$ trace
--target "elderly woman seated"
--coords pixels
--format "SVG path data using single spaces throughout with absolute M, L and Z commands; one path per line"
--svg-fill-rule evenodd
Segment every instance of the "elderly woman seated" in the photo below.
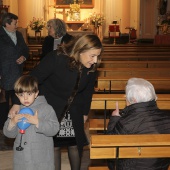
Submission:
M 159 109 L 156 102 L 157 98 L 153 85 L 148 81 L 141 78 L 132 78 L 128 80 L 126 87 L 126 101 L 127 105 L 120 113 L 117 101 L 116 105 L 116 109 L 113 111 L 108 124 L 108 129 L 107 133 L 110 134 L 170 134 L 170 113 Z M 118 166 L 118 170 L 167 170 L 170 162 L 170 160 L 162 158 L 156 159 L 152 159 L 120 159 Z M 114 160 L 108 160 L 108 166 L 110 170 L 114 169 Z

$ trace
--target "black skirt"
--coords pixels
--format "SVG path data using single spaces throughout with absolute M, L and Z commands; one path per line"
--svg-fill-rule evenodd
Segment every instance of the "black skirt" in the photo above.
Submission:
M 73 146 L 77 145 L 75 137 L 56 137 L 56 136 L 52 139 L 54 139 L 54 147 L 62 147 Z

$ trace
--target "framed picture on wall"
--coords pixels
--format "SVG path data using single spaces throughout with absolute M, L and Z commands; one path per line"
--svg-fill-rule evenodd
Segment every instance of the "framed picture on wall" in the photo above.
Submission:
M 68 5 L 73 4 L 74 4 L 74 0 L 55 0 L 56 2 L 55 7 L 58 8 L 69 8 L 70 6 Z M 80 3 L 81 8 L 94 8 L 94 1 L 96 0 L 76 0 L 76 3 L 79 4 Z

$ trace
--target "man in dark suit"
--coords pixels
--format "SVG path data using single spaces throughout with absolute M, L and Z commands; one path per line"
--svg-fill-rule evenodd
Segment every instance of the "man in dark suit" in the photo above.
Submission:
M 5 121 L 7 118 L 8 112 L 9 110 L 10 100 L 13 104 L 13 98 L 15 94 L 13 87 L 16 80 L 22 75 L 23 71 L 23 65 L 24 61 L 28 58 L 29 54 L 29 51 L 27 46 L 21 33 L 17 31 L 17 22 L 18 18 L 19 17 L 14 14 L 10 13 L 4 13 L 1 18 L 0 35 L 0 75 L 1 79 L 0 80 L 1 88 L 5 91 L 5 95 L 6 101 L 3 106 L 1 105 L 3 109 L 3 113 L 0 113 L 1 116 L 3 115 L 3 119 L 2 117 L 0 119 Z M 2 112 L 1 107 L 0 108 L 0 112 Z M 6 108 L 5 113 L 4 112 L 4 108 Z

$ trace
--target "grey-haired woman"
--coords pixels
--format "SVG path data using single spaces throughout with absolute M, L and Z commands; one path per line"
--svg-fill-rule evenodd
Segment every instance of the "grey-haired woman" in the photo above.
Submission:
M 41 59 L 50 52 L 57 49 L 58 45 L 65 43 L 65 44 L 71 41 L 73 37 L 72 35 L 68 34 L 66 28 L 66 24 L 63 20 L 56 18 L 54 19 L 50 19 L 47 23 L 48 36 L 46 36 L 42 46 L 42 50 Z
M 165 134 L 169 134 L 170 132 L 169 123 L 170 125 L 170 113 L 159 109 L 156 102 L 157 98 L 153 85 L 148 81 L 144 79 L 140 78 L 130 78 L 127 83 L 126 88 L 126 102 L 127 106 L 122 110 L 122 114 L 119 113 L 118 102 L 116 105 L 116 110 L 113 111 L 108 125 L 108 134 Z M 169 165 L 170 159 L 166 158 L 156 158 L 150 159 L 121 159 L 118 164 L 118 170 L 167 170 Z M 109 169 L 112 170 L 114 169 L 114 161 L 108 161 Z

